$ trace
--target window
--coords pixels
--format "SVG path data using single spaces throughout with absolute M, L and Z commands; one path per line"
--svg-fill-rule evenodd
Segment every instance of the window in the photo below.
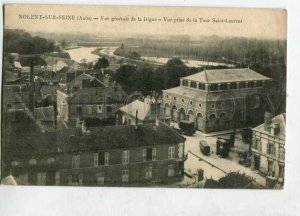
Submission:
M 176 97 L 172 98 L 175 100 L 176 100 Z
M 182 100 L 183 104 L 185 101 L 183 98 Z
M 12 160 L 11 165 L 14 167 L 19 165 L 19 162 L 17 161 L 13 161 Z
M 284 178 L 284 165 L 279 164 L 279 175 L 278 173 L 279 177 Z
M 99 157 L 98 153 L 94 153 L 94 167 L 97 167 L 99 162 L 98 159 L 99 159 L 98 155 Z
M 122 154 L 122 164 L 128 164 L 129 162 L 129 150 L 125 150 L 127 151 L 123 151 Z
M 191 88 L 197 88 L 197 83 L 195 82 L 191 82 L 190 85 Z
M 220 119 L 225 119 L 226 118 L 226 114 L 225 113 L 221 113 L 220 115 Z
M 79 168 L 80 162 L 80 155 L 73 155 L 72 158 L 72 168 Z
M 37 173 L 37 185 L 46 185 L 46 172 L 39 172 L 41 173 Z
M 55 185 L 60 185 L 60 173 L 58 170 L 55 174 Z
M 168 149 L 168 159 L 174 159 L 175 157 L 175 147 L 174 146 L 170 146 Z
M 237 89 L 237 83 L 230 83 L 230 89 Z
M 29 161 L 29 165 L 36 165 L 37 164 L 37 160 L 35 159 L 30 159 Z
M 211 109 L 215 109 L 215 104 L 211 104 Z
M 69 180 L 69 185 L 75 186 L 82 185 L 83 183 L 83 176 L 82 174 L 78 175 L 79 174 L 72 174 L 74 175 L 69 175 L 69 179 L 68 182 Z
M 268 146 L 267 153 L 272 156 L 275 156 L 275 148 L 274 143 L 268 143 Z
M 156 148 L 152 148 L 152 161 L 155 161 L 156 159 Z
M 173 177 L 174 175 L 174 165 L 172 164 L 173 165 L 168 165 L 168 177 Z
M 228 88 L 228 84 L 226 83 L 221 83 L 220 86 L 220 90 L 227 90 Z
M 146 173 L 145 178 L 148 179 L 152 179 L 152 167 L 147 167 L 146 169 Z
M 209 87 L 210 92 L 211 91 L 214 91 L 218 90 L 218 85 L 216 84 L 211 84 Z
M 183 86 L 188 86 L 188 81 L 187 80 L 183 80 L 182 83 Z
M 269 160 L 268 163 L 268 175 L 270 176 L 274 176 L 275 173 L 273 167 L 273 163 L 274 165 L 273 161 Z
M 210 116 L 209 114 L 209 119 L 216 119 L 216 115 L 215 114 L 211 114 Z
M 279 147 L 278 154 L 278 158 L 279 160 L 283 160 L 284 162 L 285 158 L 285 154 L 284 156 L 285 152 L 284 154 L 284 148 L 283 147 Z
M 194 104 L 193 103 L 193 101 L 190 101 L 190 105 Z
M 104 172 L 101 172 L 96 175 L 97 185 L 99 185 L 97 186 L 104 185 L 105 181 L 105 176 Z
M 55 158 L 52 157 L 47 159 L 47 164 L 53 164 L 55 162 Z
M 170 96 L 166 95 L 166 99 L 167 98 Z
M 239 84 L 239 88 L 245 88 L 246 87 L 245 82 L 240 82 Z
M 102 113 L 102 105 L 98 105 L 97 108 L 97 112 L 98 114 Z
M 111 106 L 107 106 L 106 109 L 107 112 L 112 112 L 112 107 Z
M 148 161 L 152 161 L 156 160 L 156 148 L 145 148 L 147 149 L 143 149 L 143 160 L 144 162 Z
M 255 85 L 256 84 L 252 81 L 250 82 L 248 82 L 248 88 L 253 88 Z
M 263 82 L 261 81 L 257 81 L 256 83 L 256 87 L 262 87 L 263 86 Z
M 109 165 L 109 152 L 105 152 L 104 166 L 105 164 L 106 166 Z
M 205 84 L 201 83 L 199 83 L 198 86 L 199 89 L 204 90 L 205 90 Z
M 202 107 L 202 104 L 201 103 L 197 104 L 200 106 L 198 107 Z
M 254 143 L 253 148 L 259 151 L 261 151 L 261 142 L 259 138 L 254 138 L 253 143 L 253 145 Z
M 122 170 L 122 182 L 128 182 L 129 180 L 129 170 Z

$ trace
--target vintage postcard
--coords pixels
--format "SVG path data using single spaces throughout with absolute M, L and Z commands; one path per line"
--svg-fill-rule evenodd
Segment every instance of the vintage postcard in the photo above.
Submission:
M 13 185 L 99 186 L 199 188 L 279 189 L 284 188 L 285 174 L 286 77 L 287 13 L 285 9 L 260 9 L 181 7 L 50 5 L 6 4 L 3 8 L 4 13 L 1 124 L 1 183 Z

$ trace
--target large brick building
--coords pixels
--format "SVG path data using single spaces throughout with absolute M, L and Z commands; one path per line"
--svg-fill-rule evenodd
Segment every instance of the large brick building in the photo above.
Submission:
M 163 90 L 163 105 L 166 115 L 171 116 L 171 121 L 176 122 L 183 120 L 188 120 L 194 122 L 197 130 L 207 133 L 211 132 L 231 129 L 235 127 L 241 127 L 256 124 L 262 121 L 264 113 L 266 109 L 272 109 L 270 98 L 268 94 L 268 88 L 265 87 L 272 80 L 248 68 L 238 68 L 236 69 L 228 69 L 206 70 L 180 79 L 180 86 L 174 88 Z
M 60 130 L 55 133 L 36 133 L 29 136 L 24 140 L 19 142 L 15 140 L 14 145 L 20 144 L 22 152 L 15 152 L 10 158 L 6 158 L 5 169 L 7 175 L 9 170 L 12 175 L 18 177 L 22 182 L 32 185 L 79 185 L 90 186 L 105 185 L 110 186 L 133 185 L 141 185 L 157 183 L 163 183 L 177 181 L 183 178 L 184 166 L 184 146 L 185 138 L 180 135 L 166 124 L 158 122 L 153 124 L 139 125 L 135 126 L 131 125 L 125 125 L 101 127 L 87 128 L 86 127 Z M 32 141 L 27 143 L 27 139 Z

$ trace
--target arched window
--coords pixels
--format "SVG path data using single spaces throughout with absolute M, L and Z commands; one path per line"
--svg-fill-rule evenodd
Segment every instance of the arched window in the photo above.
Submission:
M 216 115 L 214 114 L 210 114 L 209 117 L 209 119 L 216 119 Z
M 220 119 L 225 119 L 226 117 L 226 115 L 223 111 L 220 115 Z

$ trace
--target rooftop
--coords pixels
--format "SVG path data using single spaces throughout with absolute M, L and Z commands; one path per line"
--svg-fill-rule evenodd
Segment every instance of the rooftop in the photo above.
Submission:
M 271 128 L 274 124 L 279 123 L 279 133 L 276 134 L 275 137 L 280 139 L 285 140 L 285 132 L 286 118 L 286 114 L 285 113 L 278 115 L 271 120 Z M 269 132 L 264 130 L 264 123 L 254 128 L 254 130 L 265 133 L 271 133 Z
M 150 117 L 151 111 L 151 107 L 150 103 L 143 102 L 139 100 L 136 100 L 120 108 L 120 110 L 134 117 L 136 116 L 136 111 L 138 111 L 137 116 L 138 119 L 142 121 L 143 121 Z
M 204 83 L 216 83 L 229 82 L 250 81 L 270 80 L 271 79 L 258 73 L 248 68 L 232 68 L 230 69 L 223 69 L 205 70 L 201 72 L 185 77 L 182 77 L 185 79 L 199 82 Z
M 71 129 L 59 131 L 60 136 L 57 140 L 62 143 L 59 144 L 61 151 L 77 151 L 109 149 L 122 148 L 138 147 L 145 146 L 166 145 L 175 144 L 181 142 L 185 140 L 185 138 L 177 133 L 176 131 L 165 124 L 159 121 L 158 125 L 154 124 L 147 124 L 134 126 L 132 125 L 125 125 L 111 126 L 88 128 L 90 134 L 86 135 L 82 134 L 82 130 L 77 128 L 78 129 Z

